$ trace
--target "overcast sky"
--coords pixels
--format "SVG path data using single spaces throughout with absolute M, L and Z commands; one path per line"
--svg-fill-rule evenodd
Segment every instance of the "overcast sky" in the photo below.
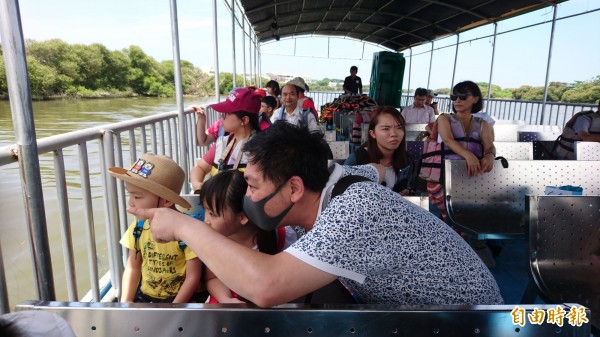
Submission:
M 166 0 L 91 1 L 87 0 L 27 0 L 20 3 L 23 30 L 26 38 L 41 41 L 57 37 L 69 43 L 100 43 L 112 50 L 119 50 L 132 45 L 140 46 L 146 53 L 159 61 L 173 58 L 170 24 L 170 2 Z M 268 43 L 262 46 L 262 72 L 291 74 L 317 79 L 328 77 L 342 79 L 348 75 L 350 66 L 357 65 L 364 82 L 369 82 L 373 52 L 380 51 L 378 47 L 347 39 L 312 37 Z M 600 0 L 571 0 L 558 6 L 557 18 L 588 11 L 593 13 L 557 21 L 550 71 L 550 81 L 572 82 L 589 80 L 600 74 L 600 35 L 598 31 Z M 550 24 L 546 23 L 529 29 L 498 35 L 492 82 L 507 89 L 524 85 L 543 86 L 550 38 Z M 181 58 L 205 69 L 214 65 L 212 1 L 178 1 L 178 11 Z M 428 79 L 431 43 L 413 49 L 410 87 L 442 88 L 451 86 L 455 46 L 434 51 L 432 73 Z M 460 44 L 455 78 L 455 82 L 468 79 L 483 83 L 489 80 L 492 49 L 492 37 Z M 220 71 L 231 72 L 233 61 L 231 43 L 232 39 L 231 16 L 222 1 L 217 0 Z M 521 26 L 552 20 L 552 9 L 548 8 L 498 23 L 498 32 L 502 33 Z M 461 34 L 460 41 L 467 41 L 492 34 L 493 26 L 489 25 Z M 242 73 L 241 51 L 241 29 L 236 28 L 237 73 Z M 456 43 L 456 35 L 434 43 L 435 49 Z M 403 88 L 408 87 L 409 50 L 403 54 L 408 59 Z

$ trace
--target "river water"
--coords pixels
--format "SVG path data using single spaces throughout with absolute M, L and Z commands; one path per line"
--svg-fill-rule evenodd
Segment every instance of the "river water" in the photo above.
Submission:
M 60 100 L 32 102 L 37 139 L 68 132 L 176 110 L 175 98 L 116 98 L 114 99 L 80 100 Z M 24 206 L 17 163 L 0 166 L 0 247 L 3 258 L 9 297 L 9 305 L 13 311 L 15 305 L 27 299 L 35 299 L 36 295 Z M 67 296 L 60 226 L 60 215 L 57 208 L 56 190 L 52 156 L 48 154 L 40 156 L 40 166 L 44 195 L 49 239 L 57 298 L 64 300 Z M 76 270 L 78 297 L 81 298 L 90 288 L 87 266 L 88 257 L 84 240 L 73 240 Z M 0 147 L 16 143 L 9 101 L 0 101 Z M 79 172 L 69 171 L 70 166 L 77 167 L 79 159 L 75 151 L 64 155 L 68 186 L 79 184 Z M 82 213 L 76 209 L 84 207 L 80 204 L 74 202 L 70 209 L 73 237 L 80 237 L 85 234 L 84 227 L 77 224 L 83 223 Z M 100 276 L 108 270 L 106 246 L 98 246 L 97 251 Z M 99 162 L 90 162 L 90 169 L 92 190 L 100 188 Z M 106 237 L 103 214 L 94 214 L 96 225 L 96 238 Z M 194 104 L 205 104 L 209 101 L 198 98 L 185 99 L 184 107 Z M 81 196 L 69 194 L 69 200 L 81 200 Z M 92 202 L 102 203 L 101 197 Z

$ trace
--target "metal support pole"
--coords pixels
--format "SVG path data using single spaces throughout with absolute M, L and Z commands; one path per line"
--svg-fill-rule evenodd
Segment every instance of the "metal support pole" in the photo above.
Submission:
M 236 54 L 235 33 L 235 0 L 231 0 L 232 22 L 232 47 L 233 63 L 232 80 L 232 84 L 235 89 L 236 85 Z
M 123 259 L 125 248 L 118 244 L 122 232 L 119 227 L 117 185 L 117 181 L 107 173 L 108 168 L 115 166 L 115 163 L 113 131 L 108 130 L 103 133 L 102 143 L 100 145 L 102 168 L 101 173 L 104 183 L 105 221 L 106 221 L 107 247 L 109 259 L 109 268 L 111 280 L 114 289 L 116 289 L 116 294 L 119 298 L 122 290 L 122 278 L 125 260 Z
M 255 72 L 256 84 L 259 88 L 262 86 L 261 83 L 258 68 L 258 42 L 257 37 L 255 34 L 254 39 L 254 64 Z
M 412 66 L 413 52 L 412 48 L 413 47 L 409 48 L 410 52 L 410 62 L 408 74 L 407 89 L 406 101 L 405 106 L 408 106 L 410 91 L 411 78 Z
M 555 28 L 557 12 L 557 6 L 555 3 L 553 6 L 553 17 L 551 27 L 551 32 L 549 45 L 548 52 L 547 66 L 546 71 L 545 83 L 543 101 L 541 114 L 539 124 L 542 125 L 544 124 L 544 116 L 547 100 L 548 89 L 551 60 L 553 44 Z
M 253 83 L 252 79 L 253 77 L 253 66 L 252 59 L 253 61 L 252 52 L 252 44 L 251 27 L 249 23 L 248 26 L 248 49 L 249 63 L 249 67 L 250 71 L 249 78 L 250 83 L 248 84 L 252 85 Z
M 458 54 L 458 49 L 459 47 L 460 37 L 458 33 L 456 34 L 457 40 L 456 45 L 454 62 L 453 69 L 452 78 L 450 88 L 451 94 L 454 85 L 455 79 L 456 70 Z
M 27 212 L 26 216 L 33 262 L 33 272 L 37 280 L 37 293 L 41 300 L 51 301 L 55 300 L 55 293 L 46 219 L 35 128 L 31 101 L 30 84 L 28 75 L 24 41 L 22 31 L 19 8 L 17 0 L 5 0 L 0 2 L 0 35 L 2 43 L 8 90 L 17 146 L 24 205 Z
M 245 88 L 246 84 L 246 73 L 247 75 L 246 68 L 246 64 L 245 37 L 245 19 L 242 19 L 242 48 L 243 68 L 243 75 L 244 73 L 243 80 L 243 85 Z
M 427 87 L 429 89 L 431 73 L 432 66 L 432 62 L 434 49 L 434 43 L 435 42 L 431 41 L 431 42 L 430 61 L 428 74 Z
M 180 166 L 184 168 L 185 176 L 185 181 L 189 181 L 188 173 L 190 169 L 187 158 L 188 149 L 187 144 L 187 131 L 185 121 L 185 117 L 183 101 L 183 96 L 181 72 L 181 68 L 179 44 L 177 5 L 176 0 L 170 0 L 171 23 L 172 43 L 173 53 L 175 89 L 176 101 L 178 115 L 179 141 L 179 154 Z M 189 194 L 189 184 L 183 184 L 182 194 Z
M 216 0 L 213 0 L 213 20 L 214 42 L 214 47 L 213 45 L 214 53 L 214 65 L 215 69 L 214 70 L 215 96 L 217 102 L 220 102 L 220 90 L 219 67 L 218 44 L 218 38 L 217 15 L 217 4 Z
M 492 94 L 492 78 L 494 65 L 495 55 L 496 46 L 497 30 L 497 22 L 494 22 L 494 27 L 493 44 L 491 62 L 490 69 L 490 73 L 488 85 L 488 93 L 487 97 L 488 101 L 488 103 L 491 98 Z
M 10 312 L 8 294 L 6 283 L 5 269 L 4 266 L 1 246 L 0 242 L 0 315 L 5 314 Z

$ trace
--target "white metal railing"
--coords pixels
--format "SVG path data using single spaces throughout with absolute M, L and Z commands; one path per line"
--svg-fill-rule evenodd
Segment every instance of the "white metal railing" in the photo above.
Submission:
M 507 100 L 509 99 L 484 99 L 484 111 L 499 120 L 519 120 L 532 125 L 555 125 L 562 128 L 564 125 L 575 113 L 586 110 L 592 110 L 596 108 L 597 104 L 584 103 L 546 102 L 546 106 L 543 121 L 541 121 L 544 105 L 543 101 Z M 451 102 L 449 97 L 441 97 L 439 96 L 434 98 L 434 102 L 438 102 L 438 108 L 440 112 L 451 112 Z M 412 104 L 414 100 L 414 96 L 403 95 L 402 98 L 403 107 Z
M 108 268 L 114 288 L 120 289 L 120 279 L 123 271 L 124 251 L 118 243 L 121 235 L 127 228 L 126 202 L 124 184 L 108 175 L 107 168 L 113 166 L 125 167 L 131 164 L 142 154 L 149 151 L 170 156 L 181 165 L 182 160 L 179 156 L 179 119 L 177 111 L 169 112 L 57 135 L 37 140 L 39 157 L 51 155 L 53 160 L 54 182 L 50 179 L 43 183 L 46 192 L 56 188 L 57 209 L 60 216 L 60 228 L 66 283 L 67 297 L 58 300 L 78 301 L 81 297 L 76 284 L 78 272 L 89 272 L 91 298 L 95 301 L 100 301 L 99 276 L 108 270 L 100 270 L 105 263 L 98 260 L 99 252 L 98 246 L 107 247 Z M 196 113 L 189 109 L 184 112 L 184 125 L 187 131 L 187 167 L 182 168 L 188 172 L 196 159 L 204 154 L 206 149 L 196 146 L 195 135 Z M 84 242 L 88 257 L 86 266 L 78 269 L 75 264 L 73 242 Z M 0 168 L 17 161 L 13 147 L 0 148 Z M 71 218 L 83 219 L 83 223 L 77 223 L 78 228 L 84 227 L 83 236 L 78 236 L 72 231 Z M 65 167 L 65 156 L 80 158 L 78 167 Z M 4 283 L 0 289 L 0 300 L 8 304 L 8 292 Z M 207 120 L 211 123 L 217 119 L 217 114 L 211 109 L 207 109 Z M 4 264 L 0 254 L 0 276 L 5 276 Z M 106 236 L 96 232 L 95 227 L 105 227 Z M 101 183 L 92 184 L 91 180 L 99 178 Z M 99 220 L 100 214 L 104 214 L 104 220 Z M 45 194 L 44 199 L 55 197 Z M 17 301 L 27 300 L 32 298 L 21 298 Z M 71 166 L 76 161 L 68 161 Z M 78 178 L 80 183 L 73 184 Z M 69 195 L 77 195 L 71 199 Z

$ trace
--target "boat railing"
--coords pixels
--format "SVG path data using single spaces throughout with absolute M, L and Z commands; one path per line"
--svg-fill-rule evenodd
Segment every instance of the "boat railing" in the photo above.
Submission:
M 554 125 L 562 127 L 575 113 L 586 110 L 592 110 L 596 108 L 597 104 L 586 103 L 548 102 L 528 100 L 500 99 L 484 99 L 484 111 L 498 120 L 524 121 L 525 124 L 536 125 Z M 438 111 L 447 113 L 451 112 L 451 101 L 449 97 L 440 95 L 434 98 L 434 102 L 438 102 Z M 414 96 L 403 95 L 402 99 L 403 107 L 414 103 Z
M 90 289 L 92 301 L 100 301 L 99 276 L 109 270 L 113 288 L 120 289 L 120 277 L 123 271 L 124 251 L 118 243 L 121 235 L 127 227 L 126 197 L 123 183 L 111 177 L 107 172 L 107 168 L 113 166 L 127 167 L 145 152 L 168 155 L 181 164 L 179 146 L 187 146 L 187 167 L 183 167 L 187 175 L 195 159 L 205 154 L 206 148 L 196 146 L 195 137 L 196 113 L 191 108 L 184 111 L 184 127 L 188 135 L 186 144 L 179 144 L 179 119 L 177 111 L 169 112 L 47 137 L 37 141 L 41 170 L 53 172 L 54 179 L 45 176 L 42 181 L 46 210 L 51 209 L 59 214 L 59 224 L 50 223 L 46 226 L 61 232 L 64 275 L 67 297 L 58 300 L 77 301 L 82 297 L 77 288 L 78 272 L 89 272 Z M 0 300 L 2 312 L 7 312 L 9 299 L 5 278 L 4 263 L 0 256 Z M 8 165 L 19 160 L 14 146 L 0 148 L 0 168 L 11 169 Z M 53 284 L 58 274 L 54 271 L 52 280 L 42 280 L 37 272 L 40 262 L 34 259 L 33 264 L 35 286 L 39 298 L 41 284 Z M 86 265 L 79 258 L 76 265 L 73 245 L 75 241 L 79 246 L 84 242 L 88 257 Z M 212 109 L 207 109 L 207 119 L 210 124 L 218 118 Z M 71 218 L 83 219 L 83 223 L 71 224 Z M 97 228 L 105 229 L 105 234 L 100 233 Z M 65 161 L 65 157 L 71 157 L 76 159 Z M 32 298 L 19 298 L 18 302 Z M 30 244 L 31 252 L 36 249 Z M 10 221 L 6 213 L 6 221 Z

